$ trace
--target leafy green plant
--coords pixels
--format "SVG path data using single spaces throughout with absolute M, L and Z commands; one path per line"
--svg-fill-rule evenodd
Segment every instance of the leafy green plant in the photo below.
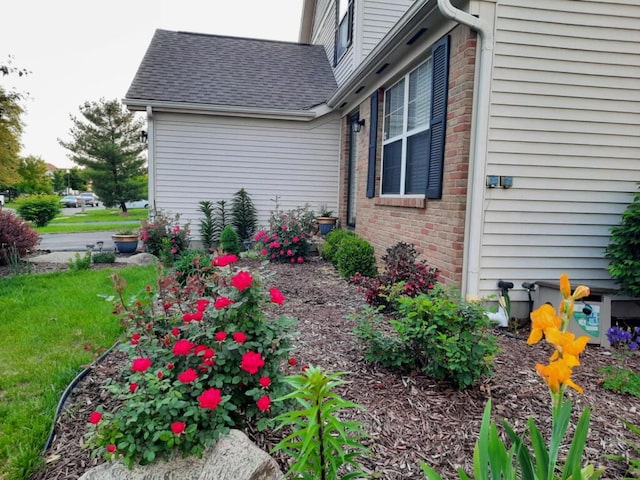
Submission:
M 250 239 L 255 231 L 257 226 L 257 210 L 250 197 L 244 188 L 243 188 L 234 194 L 232 201 L 232 215 L 233 221 L 232 223 L 236 230 L 241 242 Z
M 624 394 L 628 394 L 640 398 L 640 373 L 634 371 L 628 368 L 621 366 L 610 365 L 599 370 L 599 373 L 603 375 L 602 388 L 612 391 Z
M 241 249 L 239 237 L 235 229 L 232 225 L 227 225 L 222 231 L 220 235 L 220 247 L 223 252 L 227 253 L 238 254 Z
M 199 209 L 204 218 L 200 222 L 200 232 L 203 245 L 207 250 L 211 250 L 215 248 L 219 239 L 220 232 L 216 224 L 214 216 L 214 204 L 210 201 L 199 201 Z
M 177 281 L 183 287 L 186 285 L 190 278 L 197 277 L 204 281 L 212 274 L 214 270 L 212 265 L 210 256 L 198 250 L 189 249 L 184 251 L 181 257 L 174 262 L 173 267 Z
M 13 264 L 26 254 L 34 249 L 39 240 L 39 236 L 25 221 L 8 211 L 0 210 L 0 264 L 5 264 L 9 263 Z
M 307 205 L 285 212 L 280 210 L 276 201 L 276 208 L 271 212 L 269 222 L 269 231 L 261 230 L 254 235 L 254 240 L 262 245 L 262 254 L 272 261 L 277 262 L 303 263 L 309 251 L 309 239 L 316 227 L 314 214 Z
M 33 222 L 37 227 L 41 227 L 45 226 L 58 215 L 61 210 L 61 206 L 58 197 L 53 195 L 32 195 L 32 196 L 21 198 L 17 200 L 17 213 L 25 220 Z
M 637 273 L 640 269 L 640 193 L 636 193 L 632 201 L 622 214 L 620 224 L 612 228 L 609 244 L 605 250 L 605 256 L 609 261 L 609 273 L 619 283 L 621 292 L 632 297 L 640 297 L 640 280 Z
M 99 252 L 93 253 L 92 258 L 93 263 L 95 264 L 114 263 L 116 259 L 115 253 L 111 252 L 106 252 L 103 251 Z
M 293 431 L 274 447 L 274 451 L 282 451 L 292 457 L 293 461 L 285 478 L 298 478 L 310 480 L 344 480 L 367 477 L 356 460 L 368 450 L 361 443 L 367 437 L 359 422 L 340 420 L 339 415 L 344 409 L 362 408 L 352 402 L 345 400 L 334 392 L 335 388 L 345 383 L 340 377 L 345 374 L 341 372 L 331 374 L 323 371 L 318 367 L 309 366 L 302 374 L 286 377 L 285 381 L 293 388 L 292 392 L 276 401 L 295 400 L 301 408 L 283 413 L 276 417 L 277 428 L 290 427 Z
M 232 271 L 232 264 L 238 260 L 234 254 L 213 258 L 214 271 L 208 276 L 191 275 L 183 288 L 172 274 L 160 280 L 157 296 L 150 285 L 133 303 L 123 303 L 123 293 L 126 287 L 114 276 L 114 285 L 119 298 L 118 307 L 130 341 L 121 347 L 129 355 L 130 363 L 110 389 L 121 400 L 121 406 L 113 412 L 98 408 L 90 418 L 89 447 L 109 458 L 120 457 L 126 465 L 133 466 L 136 462 L 149 463 L 177 452 L 197 455 L 230 427 L 252 422 L 259 428 L 266 426 L 270 412 L 279 413 L 279 405 L 272 408 L 271 399 L 286 394 L 286 387 L 279 367 L 288 359 L 294 319 L 284 316 L 268 319 L 264 311 L 269 302 L 280 304 L 286 299 L 275 287 L 264 293 L 263 278 L 247 270 Z M 201 296 L 208 287 L 211 296 Z
M 356 235 L 353 231 L 344 229 L 333 229 L 326 235 L 324 244 L 322 246 L 320 251 L 323 258 L 328 261 L 335 265 L 335 254 L 337 251 L 342 240 L 346 237 L 352 237 Z
M 377 274 L 377 269 L 373 246 L 364 239 L 356 236 L 346 236 L 340 243 L 335 256 L 335 262 L 337 270 L 343 277 L 347 279 L 357 274 L 364 276 L 373 276 Z
M 189 231 L 189 224 L 180 225 L 180 216 L 169 217 L 162 212 L 159 212 L 153 221 L 149 221 L 143 220 L 141 224 L 140 238 L 143 242 L 143 247 L 146 252 L 161 257 L 164 255 L 163 263 L 167 265 L 180 256 L 183 251 L 188 248 L 190 244 Z
M 627 457 L 619 455 L 606 455 L 607 458 L 626 463 L 627 465 L 627 470 L 624 480 L 631 480 L 640 478 L 640 443 L 626 442 L 629 446 L 632 453 Z M 625 427 L 638 436 L 638 440 L 640 441 L 640 428 L 629 421 L 624 421 Z
M 216 202 L 215 213 L 214 221 L 216 230 L 220 233 L 226 226 L 230 224 L 230 215 L 227 209 L 227 200 L 220 200 Z
M 89 270 L 91 266 L 92 260 L 92 255 L 90 250 L 87 250 L 82 256 L 78 253 L 75 253 L 74 258 L 69 259 L 69 269 L 73 271 L 85 270 Z

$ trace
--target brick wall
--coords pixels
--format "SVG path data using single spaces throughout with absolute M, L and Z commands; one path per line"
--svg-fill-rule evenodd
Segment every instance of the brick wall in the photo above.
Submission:
M 356 233 L 371 242 L 379 259 L 384 254 L 387 248 L 401 241 L 415 244 L 421 258 L 441 270 L 441 282 L 460 288 L 462 279 L 463 249 L 469 154 L 476 41 L 476 34 L 463 25 L 451 30 L 449 88 L 442 198 L 438 200 L 387 198 L 379 197 L 380 188 L 383 91 L 379 96 L 379 120 L 375 198 L 366 198 L 370 112 L 370 103 L 368 99 L 359 108 L 360 119 L 365 119 L 365 127 L 357 136 L 357 208 Z M 348 136 L 346 116 L 343 125 L 340 208 L 342 225 L 346 225 L 346 172 L 348 149 Z

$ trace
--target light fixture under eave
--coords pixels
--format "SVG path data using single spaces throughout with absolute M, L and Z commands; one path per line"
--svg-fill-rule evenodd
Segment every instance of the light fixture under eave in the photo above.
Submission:
M 361 120 L 360 120 L 352 122 L 352 130 L 354 133 L 358 133 L 361 131 L 365 124 L 365 120 L 363 119 Z

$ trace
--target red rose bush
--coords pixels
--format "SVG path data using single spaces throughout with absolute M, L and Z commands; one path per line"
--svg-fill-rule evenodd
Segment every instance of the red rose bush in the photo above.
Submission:
M 239 268 L 235 255 L 214 258 L 206 275 L 196 271 L 183 285 L 175 274 L 160 278 L 157 291 L 148 287 L 128 306 L 124 300 L 124 282 L 116 275 L 113 280 L 120 302 L 114 313 L 120 314 L 127 331 L 127 339 L 120 346 L 130 357 L 119 378 L 106 387 L 121 400 L 119 408 L 109 412 L 100 406 L 88 419 L 87 446 L 108 458 L 121 458 L 126 465 L 151 463 L 158 458 L 166 458 L 176 451 L 184 455 L 199 454 L 219 436 L 248 422 L 262 429 L 281 406 L 272 404 L 272 400 L 288 392 L 280 366 L 286 366 L 291 348 L 290 341 L 295 320 L 289 317 L 267 318 L 265 311 L 273 304 L 280 305 L 287 299 L 277 288 L 264 289 L 262 272 Z

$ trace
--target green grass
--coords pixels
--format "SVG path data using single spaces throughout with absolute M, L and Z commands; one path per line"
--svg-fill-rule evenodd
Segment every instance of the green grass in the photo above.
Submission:
M 9 277 L 0 279 L 0 391 L 0 480 L 25 480 L 40 464 L 42 450 L 47 439 L 59 397 L 72 379 L 102 351 L 112 346 L 122 331 L 118 319 L 112 315 L 112 304 L 97 295 L 114 293 L 109 276 L 115 270 L 107 269 Z M 128 282 L 127 295 L 132 295 L 141 292 L 145 285 L 155 283 L 157 273 L 154 267 L 131 267 L 117 270 Z
M 88 232 L 111 231 L 130 230 L 139 228 L 140 221 L 148 218 L 148 209 L 130 209 L 127 216 L 120 214 L 120 210 L 114 209 L 107 209 L 93 210 L 87 207 L 84 213 L 79 210 L 73 214 L 69 215 L 60 215 L 53 220 L 45 227 L 35 228 L 36 231 L 41 234 L 58 233 L 71 233 Z M 99 222 L 110 222 L 105 224 Z
M 139 228 L 139 223 L 133 223 L 96 224 L 76 224 L 54 225 L 48 225 L 44 227 L 35 228 L 36 231 L 41 234 L 66 233 L 94 232 L 109 231 L 135 230 Z

